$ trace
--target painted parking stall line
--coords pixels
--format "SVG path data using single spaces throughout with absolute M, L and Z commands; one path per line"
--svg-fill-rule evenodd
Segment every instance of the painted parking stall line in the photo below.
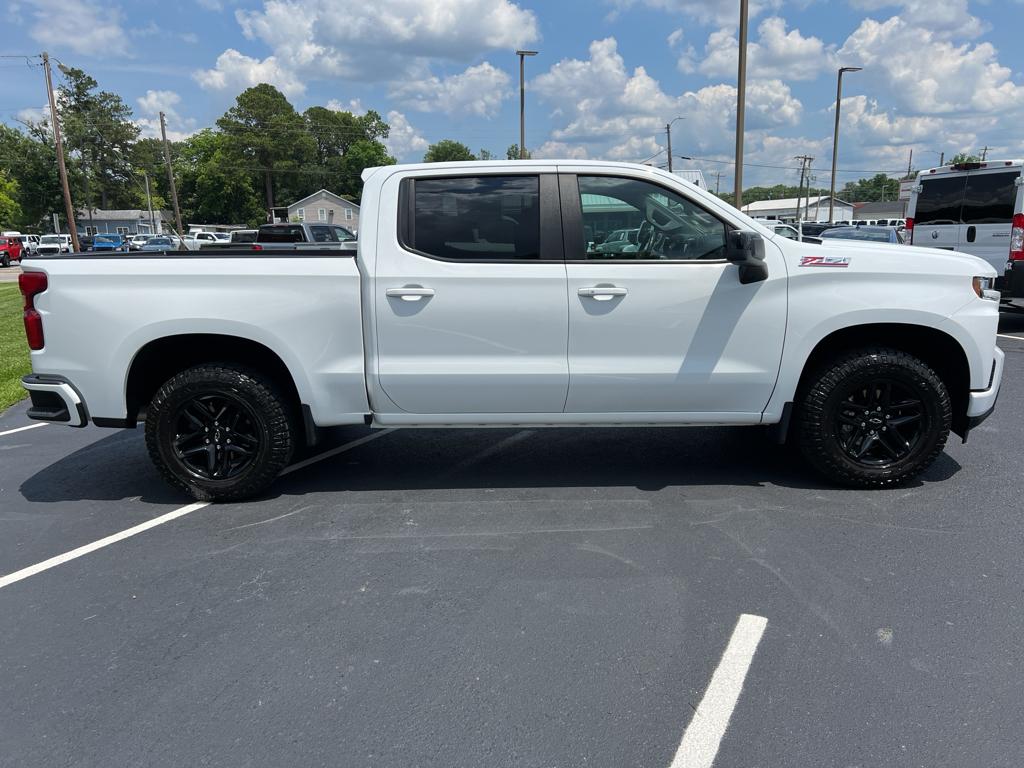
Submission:
M 728 644 L 705 692 L 683 736 L 670 768 L 711 768 L 743 687 L 744 681 L 768 621 L 766 617 L 744 614 L 739 618 Z
M 48 426 L 48 424 L 44 422 L 40 422 L 0 432 L 0 437 L 25 431 L 42 427 Z
M 997 334 L 998 338 L 1010 339 L 1018 341 L 1024 341 L 1024 336 L 1017 336 L 1009 334 Z

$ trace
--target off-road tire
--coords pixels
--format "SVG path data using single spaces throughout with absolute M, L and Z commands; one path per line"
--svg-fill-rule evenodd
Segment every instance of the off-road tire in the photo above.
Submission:
M 0 258 L 0 267 L 6 268 L 10 266 L 11 262 L 8 254 L 4 253 Z
M 266 490 L 290 461 L 294 450 L 295 430 L 292 416 L 293 406 L 274 383 L 256 371 L 231 364 L 212 363 L 194 367 L 177 374 L 161 386 L 148 406 L 145 427 L 146 444 L 151 458 L 163 477 L 174 487 L 185 490 L 199 501 L 236 501 L 256 496 Z M 244 406 L 259 440 L 259 445 L 250 464 L 237 476 L 224 479 L 205 478 L 190 472 L 186 464 L 175 455 L 175 442 L 178 438 L 177 426 L 181 409 L 196 398 L 211 396 L 233 398 Z
M 833 359 L 815 369 L 797 397 L 797 440 L 802 454 L 812 467 L 835 483 L 850 487 L 879 488 L 897 486 L 913 478 L 932 464 L 944 448 L 950 429 L 952 412 L 949 394 L 943 381 L 931 367 L 912 355 L 895 349 L 877 347 L 852 351 Z M 868 466 L 843 449 L 839 430 L 845 429 L 850 434 L 849 420 L 851 409 L 849 397 L 878 381 L 894 382 L 919 399 L 922 422 L 916 439 L 906 455 L 887 463 Z

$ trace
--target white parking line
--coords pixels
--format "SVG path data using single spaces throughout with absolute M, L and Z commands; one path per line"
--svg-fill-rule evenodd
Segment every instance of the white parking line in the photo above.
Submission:
M 40 422 L 25 426 L 0 432 L 0 437 L 7 435 L 42 427 L 47 426 L 47 422 Z
M 0 578 L 0 589 L 46 570 L 78 558 L 107 546 L 131 537 L 157 526 L 191 513 L 208 506 L 211 502 L 196 502 L 159 516 L 137 525 L 36 564 L 4 576 Z
M 195 502 L 142 523 L 7 575 L 0 578 L 0 589 L 32 576 L 143 532 L 209 506 L 210 502 Z M 289 466 L 280 475 L 285 475 L 383 436 L 398 429 L 390 428 L 366 436 Z
M 766 617 L 744 614 L 738 620 L 728 644 L 700 703 L 693 716 L 672 762 L 670 768 L 711 768 L 737 702 L 754 655 L 767 623 Z
M 1002 338 L 1011 339 L 1020 341 L 1024 341 L 1024 337 L 1011 335 L 1007 334 L 997 334 L 997 337 Z

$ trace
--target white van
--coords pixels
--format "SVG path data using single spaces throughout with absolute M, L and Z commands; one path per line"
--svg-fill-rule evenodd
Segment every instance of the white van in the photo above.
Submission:
M 965 252 L 986 260 L 1001 274 L 1005 273 L 1011 260 L 1024 258 L 1024 252 L 1011 256 L 1011 229 L 1024 226 L 1022 207 L 1024 192 L 1021 186 L 1022 160 L 1001 160 L 958 164 L 921 171 L 908 204 L 906 230 L 913 245 Z

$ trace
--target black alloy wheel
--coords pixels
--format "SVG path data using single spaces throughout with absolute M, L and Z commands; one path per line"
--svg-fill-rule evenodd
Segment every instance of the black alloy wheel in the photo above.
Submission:
M 251 466 L 265 442 L 265 438 L 251 409 L 241 400 L 229 392 L 197 394 L 179 406 L 175 420 L 176 432 L 173 443 L 174 455 L 186 471 L 195 476 L 207 480 L 224 480 L 238 477 Z
M 867 467 L 883 467 L 906 458 L 914 449 L 928 428 L 928 416 L 918 394 L 900 382 L 887 378 L 876 378 L 856 387 L 841 403 L 835 426 L 835 437 L 840 447 L 850 459 Z

